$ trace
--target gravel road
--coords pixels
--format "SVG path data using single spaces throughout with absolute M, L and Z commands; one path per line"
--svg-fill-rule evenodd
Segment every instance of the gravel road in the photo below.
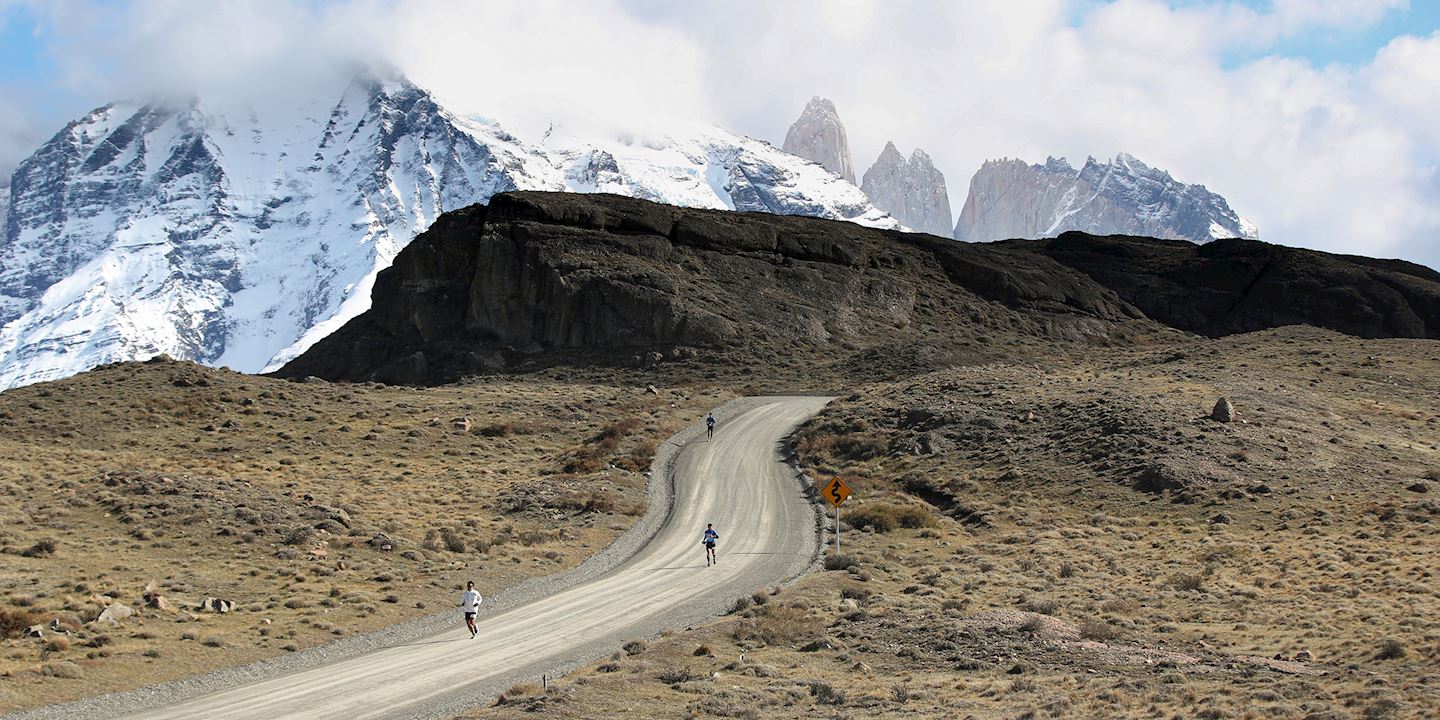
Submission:
M 208 687 L 180 684 L 169 693 L 148 689 L 25 713 L 32 717 L 121 717 L 135 720 L 335 718 L 447 718 L 520 682 L 559 674 L 610 653 L 629 640 L 652 636 L 667 628 L 683 628 L 723 612 L 737 596 L 794 578 L 813 565 L 819 549 L 816 508 L 807 498 L 796 471 L 784 458 L 785 440 L 799 423 L 821 410 L 830 399 L 813 397 L 745 398 L 724 407 L 714 441 L 705 441 L 703 429 L 693 426 L 670 440 L 658 456 L 651 491 L 651 511 L 637 527 L 567 577 L 542 581 L 487 602 L 479 637 L 471 640 L 457 609 L 451 628 L 427 634 L 402 633 L 378 634 L 371 642 L 393 641 L 340 659 L 255 669 L 252 682 L 221 674 L 209 678 Z M 719 564 L 707 568 L 699 536 L 708 522 L 720 533 Z

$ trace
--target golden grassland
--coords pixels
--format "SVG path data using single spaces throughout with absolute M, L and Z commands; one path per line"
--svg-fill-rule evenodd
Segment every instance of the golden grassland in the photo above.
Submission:
M 607 544 L 645 511 L 644 473 L 659 442 L 729 397 L 719 391 L 684 388 L 660 391 L 550 376 L 498 379 L 432 389 L 283 381 L 167 361 L 112 365 L 64 381 L 11 390 L 0 395 L 0 712 L 149 684 L 270 657 L 443 610 L 453 605 L 466 578 L 489 594 L 527 578 L 572 567 Z M 98 619 L 105 607 L 119 603 L 138 613 L 115 624 Z M 228 613 L 199 610 L 206 597 L 235 603 Z M 45 625 L 42 638 L 24 637 L 31 625 Z
M 846 505 L 845 556 L 785 588 L 759 588 L 724 619 L 634 643 L 550 686 L 519 685 L 471 718 L 568 717 L 915 718 L 1431 718 L 1440 716 L 1440 524 L 1440 355 L 1431 341 L 1364 341 L 1301 327 L 1215 340 L 1197 340 L 1063 365 L 1002 364 L 950 369 L 859 389 L 803 428 L 794 445 L 813 477 L 845 476 L 857 493 Z M 1239 418 L 1227 424 L 1206 417 L 1220 395 L 1234 401 Z

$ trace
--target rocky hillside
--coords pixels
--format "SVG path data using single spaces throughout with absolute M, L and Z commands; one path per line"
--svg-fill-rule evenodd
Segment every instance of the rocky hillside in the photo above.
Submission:
M 986 162 L 972 178 L 967 198 L 954 231 L 954 238 L 965 241 L 989 241 L 1016 238 L 1053 237 L 1070 230 L 1104 234 L 1127 234 L 1204 242 L 1229 237 L 1259 238 L 1257 229 L 1231 209 L 1225 199 L 1201 186 L 1179 182 L 1162 170 L 1148 166 L 1124 152 L 1109 163 L 1101 163 L 1090 157 L 1079 171 L 1063 159 L 1050 158 L 1043 164 L 1032 165 L 1016 159 Z
M 701 356 L 713 366 L 762 362 L 778 371 L 790 365 L 816 372 L 853 362 L 896 369 L 931 351 L 983 353 L 1013 342 L 1070 340 L 1109 343 L 1164 331 L 1088 277 L 1021 247 L 959 244 L 945 239 L 808 218 L 676 208 L 618 196 L 518 192 L 497 195 L 490 204 L 448 214 L 415 240 L 377 280 L 371 309 L 279 371 L 283 375 L 409 383 L 442 382 L 533 361 L 576 363 L 655 363 Z
M 816 96 L 809 101 L 798 119 L 790 126 L 782 147 L 785 152 L 816 162 L 853 185 L 855 181 L 854 167 L 845 128 L 832 101 Z
M 861 187 L 875 205 L 889 213 L 906 226 L 914 230 L 943 237 L 950 234 L 951 211 L 944 175 L 934 165 L 929 155 L 919 148 L 915 149 L 907 160 L 892 143 L 887 143 L 877 160 L 864 175 Z
M 1156 320 L 1179 329 L 1213 337 L 1287 325 L 1308 324 L 1362 337 L 1440 338 L 1440 272 L 1408 262 L 1339 255 L 1236 239 L 1219 240 L 1199 246 L 1186 242 L 1122 236 L 1099 237 L 1073 231 L 1046 241 L 1018 241 L 1007 245 L 1029 248 L 1086 274 Z

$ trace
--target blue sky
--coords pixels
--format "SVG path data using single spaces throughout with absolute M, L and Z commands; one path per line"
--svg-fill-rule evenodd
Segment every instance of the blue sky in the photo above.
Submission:
M 847 128 L 858 171 L 866 168 L 888 140 L 905 152 L 922 147 L 947 176 L 953 214 L 964 204 L 970 175 L 988 158 L 1106 157 L 1125 152 L 1220 193 L 1271 242 L 1440 264 L 1440 34 L 1440 0 L 788 0 L 597 0 L 518 3 L 505 0 L 284 0 L 204 3 L 198 0 L 0 0 L 0 175 L 8 171 L 68 121 L 105 102 L 198 82 L 216 88 L 245 75 L 279 83 L 326 53 L 391 63 L 456 111 L 493 117 L 525 139 L 554 121 L 611 132 L 655 129 L 663 117 L 701 120 L 777 143 L 811 94 L 834 99 Z

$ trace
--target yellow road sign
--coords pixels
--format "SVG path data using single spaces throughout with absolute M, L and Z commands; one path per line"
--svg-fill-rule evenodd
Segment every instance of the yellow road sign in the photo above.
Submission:
M 851 495 L 851 489 L 839 477 L 835 477 L 822 489 L 821 493 L 829 503 L 838 508 Z

